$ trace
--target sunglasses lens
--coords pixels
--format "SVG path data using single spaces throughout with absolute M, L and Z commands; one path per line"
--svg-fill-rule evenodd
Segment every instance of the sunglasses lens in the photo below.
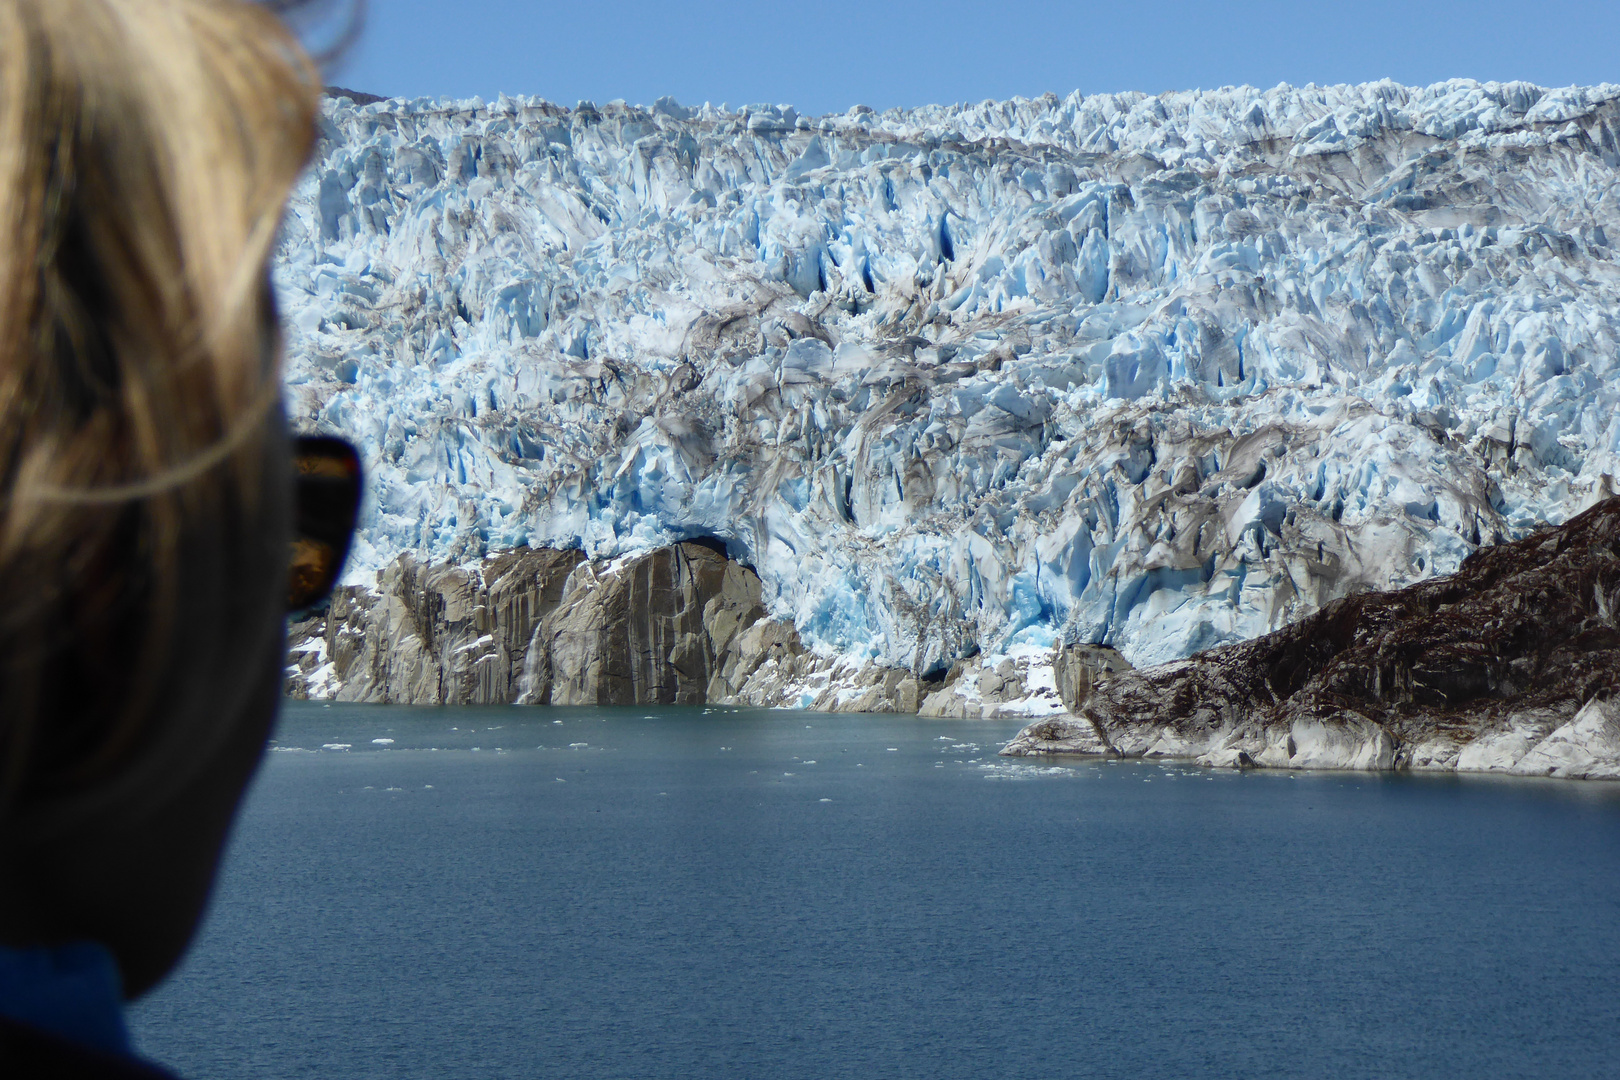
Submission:
M 287 610 L 298 611 L 322 601 L 331 591 L 340 576 L 354 530 L 362 488 L 359 458 L 355 448 L 343 440 L 327 437 L 301 437 L 294 440 L 296 495 L 295 535 L 291 547 Z
M 341 569 L 341 562 L 331 545 L 304 537 L 297 537 L 292 544 L 292 556 L 289 574 L 288 610 L 295 611 L 317 603 L 330 593 Z

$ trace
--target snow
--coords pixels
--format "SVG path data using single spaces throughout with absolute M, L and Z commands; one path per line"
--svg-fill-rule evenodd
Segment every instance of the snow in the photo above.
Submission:
M 1370 85 L 1079 96 L 805 117 L 783 107 L 557 106 L 540 100 L 327 102 L 318 160 L 294 196 L 276 274 L 287 329 L 289 409 L 298 427 L 344 434 L 362 445 L 371 485 L 347 580 L 363 584 L 402 551 L 462 563 L 516 545 L 560 545 L 615 559 L 695 536 L 715 536 L 760 572 L 770 613 L 791 620 L 816 651 L 928 671 L 978 649 L 989 657 L 1076 640 L 1114 645 L 1139 665 L 1270 630 L 1354 589 L 1391 587 L 1454 569 L 1475 546 L 1562 520 L 1612 490 L 1620 444 L 1620 273 L 1614 263 L 1620 86 L 1565 88 L 1455 81 L 1424 88 Z

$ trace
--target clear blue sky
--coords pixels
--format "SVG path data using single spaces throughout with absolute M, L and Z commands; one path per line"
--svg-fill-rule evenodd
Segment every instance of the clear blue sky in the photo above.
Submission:
M 1620 0 L 1137 0 L 1009 0 L 969 3 L 958 0 L 832 0 L 795 4 L 758 0 L 683 0 L 551 3 L 544 0 L 371 0 L 365 37 L 331 79 L 347 87 L 390 95 L 536 94 L 569 105 L 582 98 L 647 103 L 668 94 L 687 104 L 791 103 L 806 113 L 841 111 L 858 102 L 878 108 L 1037 95 L 1043 92 L 1194 89 L 1239 84 L 1360 82 L 1386 77 L 1414 85 L 1450 78 L 1523 79 L 1547 85 L 1620 81 Z

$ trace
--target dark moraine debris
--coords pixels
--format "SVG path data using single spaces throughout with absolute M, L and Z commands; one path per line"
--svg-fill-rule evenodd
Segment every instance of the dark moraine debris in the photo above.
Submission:
M 371 93 L 354 90 L 338 86 L 327 86 L 324 91 L 327 97 L 335 99 L 342 98 L 349 98 L 357 107 L 389 100 L 387 97 Z
M 1352 595 L 1270 635 L 1152 668 L 1104 674 L 1067 705 L 1072 714 L 1029 725 L 1001 753 L 1010 755 L 1059 754 L 1196 757 L 1202 764 L 1307 768 L 1446 769 L 1589 778 L 1620 778 L 1620 625 L 1620 497 L 1601 502 L 1564 525 L 1473 553 L 1456 573 L 1393 592 Z

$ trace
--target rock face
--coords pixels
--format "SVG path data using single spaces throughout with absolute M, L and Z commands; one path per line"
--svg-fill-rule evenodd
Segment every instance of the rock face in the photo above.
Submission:
M 1620 499 L 1611 498 L 1560 527 L 1475 552 L 1455 574 L 1388 593 L 1364 593 L 1333 602 L 1317 613 L 1270 635 L 1148 669 L 1103 673 L 1073 705 L 1075 714 L 1032 724 L 1001 752 L 1011 755 L 1068 753 L 1195 757 L 1214 765 L 1365 769 L 1449 769 L 1582 778 L 1620 778 Z
M 564 601 L 545 629 L 552 676 L 550 702 L 563 705 L 606 704 L 703 704 L 714 664 L 714 650 L 703 620 L 705 606 L 719 595 L 727 564 L 725 556 L 699 544 L 685 543 L 663 550 L 598 575 L 592 566 L 572 580 Z
M 546 701 L 550 692 L 550 640 L 539 631 L 560 604 L 568 578 L 584 557 L 579 552 L 541 549 L 503 554 L 476 571 L 454 566 L 424 567 L 409 556 L 398 559 L 379 576 L 379 589 L 349 586 L 337 589 L 324 617 L 292 626 L 286 692 L 292 697 L 421 704 L 492 704 L 526 700 Z
M 1064 643 L 1106 645 L 1141 667 L 1269 633 L 1355 592 L 1396 588 L 1455 570 L 1472 550 L 1566 519 L 1608 494 L 1620 469 L 1620 236 L 1620 88 L 1455 82 L 1415 89 L 1394 84 L 1071 96 L 807 118 L 781 107 L 561 106 L 540 100 L 325 102 L 321 146 L 290 207 L 275 270 L 286 325 L 288 413 L 299 428 L 348 436 L 361 446 L 372 487 L 349 579 L 385 598 L 416 587 L 378 579 L 407 554 L 452 603 L 455 573 L 505 549 L 582 549 L 594 567 L 711 535 L 760 575 L 760 607 L 795 633 L 770 629 L 721 666 L 722 690 L 781 703 L 927 698 L 953 668 L 964 678 L 931 708 L 1000 709 L 1045 687 L 1050 666 L 1017 658 Z M 371 685 L 489 694 L 433 639 Z M 1035 672 L 1022 689 L 987 689 L 1006 658 Z M 375 625 L 408 637 L 415 600 Z
M 1132 670 L 1132 666 L 1118 651 L 1105 646 L 1079 644 L 1061 647 L 1054 661 L 1054 686 L 1064 706 L 1071 710 L 1079 709 L 1099 681 L 1118 672 Z
M 641 556 L 608 562 L 587 560 L 578 550 L 528 549 L 502 554 L 474 566 L 424 566 L 402 555 L 379 576 L 379 589 L 351 586 L 338 589 L 325 615 L 293 626 L 285 690 L 290 697 L 407 704 L 546 704 L 569 705 L 688 704 L 810 705 L 829 711 L 916 711 L 919 682 L 909 672 L 815 656 L 804 648 L 792 624 L 766 617 L 758 574 L 725 556 L 714 543 L 688 541 Z
M 1015 650 L 1013 654 L 994 657 L 976 656 L 955 665 L 944 675 L 943 685 L 925 695 L 918 712 L 925 717 L 1006 719 L 1042 717 L 1063 711 L 1058 686 L 1054 683 L 1051 658 L 1047 650 L 1024 648 Z

